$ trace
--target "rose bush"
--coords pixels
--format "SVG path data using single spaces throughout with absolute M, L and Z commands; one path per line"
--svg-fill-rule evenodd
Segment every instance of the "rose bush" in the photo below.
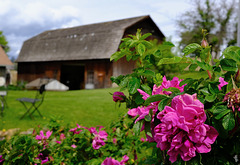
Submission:
M 21 135 L 13 136 L 9 141 L 5 140 L 0 141 L 0 164 L 113 164 L 225 164 L 239 164 L 240 160 L 240 97 L 239 80 L 240 48 L 235 46 L 228 47 L 223 52 L 223 57 L 219 59 L 214 59 L 214 65 L 212 65 L 211 47 L 205 39 L 205 31 L 203 31 L 204 38 L 201 44 L 193 43 L 184 48 L 182 57 L 169 55 L 174 44 L 167 42 L 159 44 L 145 40 L 152 34 L 142 35 L 139 29 L 136 34 L 123 39 L 118 51 L 111 56 L 111 60 L 117 61 L 125 56 L 127 61 L 134 60 L 137 66 L 133 73 L 111 78 L 112 82 L 120 86 L 120 90 L 113 93 L 113 101 L 120 105 L 124 103 L 127 109 L 126 113 L 113 123 L 106 129 L 100 126 L 90 128 L 78 125 L 72 128 L 62 126 L 55 121 L 51 121 L 47 127 L 37 127 L 31 135 Z M 180 69 L 205 75 L 195 78 L 190 76 L 183 79 L 178 79 Z M 161 75 L 162 69 L 167 66 L 173 66 L 178 68 L 179 73 Z M 196 51 L 199 57 L 191 58 L 187 56 Z

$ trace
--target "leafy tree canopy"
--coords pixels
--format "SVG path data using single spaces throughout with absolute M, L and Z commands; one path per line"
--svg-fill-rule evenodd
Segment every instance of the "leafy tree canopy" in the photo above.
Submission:
M 5 36 L 4 36 L 2 31 L 0 31 L 0 45 L 2 45 L 4 50 L 5 50 L 6 53 L 9 52 L 10 48 L 9 49 L 8 43 Z
M 225 0 L 218 1 L 210 0 L 206 0 L 202 1 L 198 0 L 193 0 L 192 6 L 193 6 L 191 11 L 188 11 L 178 18 L 177 23 L 178 27 L 178 32 L 181 38 L 180 44 L 180 48 L 183 49 L 187 45 L 191 43 L 200 43 L 202 39 L 202 29 L 206 29 L 208 33 L 206 37 L 207 40 L 212 47 L 212 52 L 213 58 L 219 58 L 221 50 L 226 47 L 232 45 L 236 44 L 236 21 L 234 21 L 236 15 L 236 11 L 235 9 L 237 5 L 234 0 L 225 1 Z

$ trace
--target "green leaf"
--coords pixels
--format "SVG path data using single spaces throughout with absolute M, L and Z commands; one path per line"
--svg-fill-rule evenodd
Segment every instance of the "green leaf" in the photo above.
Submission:
M 141 56 L 145 53 L 146 49 L 145 44 L 144 46 L 141 42 L 139 45 L 138 43 L 137 50 L 138 52 Z
M 140 135 L 140 131 L 142 127 L 142 121 L 139 121 L 135 123 L 133 127 L 133 131 L 135 135 L 136 136 Z
M 126 56 L 126 60 L 129 62 L 132 58 L 133 56 L 131 54 L 127 54 Z
M 223 70 L 228 71 L 235 71 L 236 72 L 238 68 L 237 67 L 236 61 L 235 61 L 231 59 L 227 59 L 225 58 L 221 60 L 220 63 L 221 66 Z
M 236 46 L 232 46 L 228 47 L 223 51 L 223 55 L 227 58 L 232 59 L 239 63 L 240 61 L 240 47 Z
M 208 90 L 208 88 L 204 88 L 200 90 L 204 95 L 209 95 L 210 94 Z
M 188 78 L 184 79 L 184 80 L 180 82 L 179 86 L 181 86 L 185 84 L 189 84 L 188 83 L 193 81 L 193 79 L 191 78 Z
M 116 61 L 125 56 L 125 54 L 120 51 L 116 52 L 115 53 L 111 55 L 110 60 L 110 61 L 114 61 L 112 60 Z
M 215 108 L 214 107 L 213 114 L 217 120 L 221 119 L 222 117 L 229 113 L 230 113 L 230 111 L 227 107 L 226 105 L 221 105 L 219 106 Z
M 139 75 L 147 77 L 150 76 L 151 77 L 155 77 L 155 72 L 154 72 L 150 70 L 144 70 L 142 71 L 141 71 L 137 74 Z
M 135 103 L 138 105 L 139 105 L 143 104 L 145 100 L 142 98 L 142 95 L 138 95 L 135 99 Z
M 204 70 L 212 70 L 212 67 L 208 64 L 204 62 L 196 61 L 197 65 L 200 67 Z
M 127 86 L 128 85 L 129 77 L 125 77 L 120 83 L 119 86 L 123 88 Z
M 229 113 L 225 116 L 224 117 L 222 121 L 222 124 L 225 130 L 229 131 L 233 129 L 235 127 L 235 123 L 234 114 L 233 113 Z
M 215 101 L 215 100 L 217 97 L 217 95 L 215 94 L 211 95 L 207 95 L 205 98 L 206 101 L 211 102 Z
M 161 95 L 159 94 L 157 95 L 153 95 L 147 98 L 145 101 L 144 105 L 147 105 L 153 102 L 161 101 L 161 100 L 169 97 L 165 95 Z
M 152 91 L 152 90 L 148 85 L 144 84 L 142 84 L 141 87 L 147 94 L 151 95 Z
M 208 88 L 211 94 L 215 94 L 219 93 L 219 89 L 217 85 L 214 83 L 210 83 L 208 86 Z
M 161 101 L 158 105 L 158 110 L 161 111 L 163 110 L 168 103 L 170 99 L 171 98 L 166 98 L 162 100 Z
M 143 40 L 152 35 L 151 33 L 147 33 L 143 35 L 140 37 L 140 40 Z
M 190 54 L 199 49 L 203 49 L 202 48 L 199 44 L 195 43 L 193 43 L 188 45 L 184 48 L 183 53 L 186 55 Z
M 141 84 L 139 79 L 135 77 L 132 77 L 129 81 L 128 85 L 128 89 L 130 94 L 134 94 L 138 91 L 136 90 L 139 89 Z
M 165 89 L 167 88 L 164 88 L 163 91 L 169 91 L 175 93 L 180 93 L 180 90 L 177 88 L 173 87 L 169 87 L 170 88 Z
M 152 133 L 151 133 L 151 124 L 150 121 L 151 121 L 151 117 L 149 115 L 146 115 L 149 116 L 150 118 L 149 118 L 150 120 L 148 122 L 145 122 L 145 127 L 144 128 L 145 129 L 145 133 L 151 137 L 152 137 Z M 146 118 L 145 118 L 145 121 L 146 121 Z M 145 117 L 146 117 L 146 116 Z
M 158 65 L 167 64 L 174 64 L 178 63 L 183 59 L 180 57 L 176 56 L 172 58 L 162 58 L 158 63 Z
M 195 71 L 198 66 L 197 64 L 191 64 L 189 67 L 190 72 L 191 71 Z

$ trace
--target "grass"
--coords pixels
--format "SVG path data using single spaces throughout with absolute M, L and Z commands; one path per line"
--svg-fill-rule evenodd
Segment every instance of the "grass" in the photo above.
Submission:
M 112 121 L 117 119 L 122 112 L 126 112 L 125 105 L 123 105 L 119 108 L 112 100 L 112 96 L 108 93 L 112 93 L 118 90 L 118 88 L 111 88 L 107 89 L 83 90 L 61 92 L 53 91 L 47 91 L 45 96 L 45 100 L 39 109 L 41 114 L 45 117 L 41 118 L 36 111 L 34 114 L 34 121 L 29 116 L 25 116 L 21 121 L 20 118 L 26 111 L 22 104 L 15 99 L 22 97 L 27 97 L 34 98 L 36 91 L 9 91 L 7 97 L 8 108 L 5 108 L 4 115 L 0 120 L 0 130 L 4 129 L 19 128 L 22 130 L 27 130 L 27 129 L 36 127 L 38 125 L 43 125 L 47 124 L 52 116 L 59 117 L 63 120 L 63 124 L 75 124 L 77 123 L 87 127 L 99 125 L 108 126 Z

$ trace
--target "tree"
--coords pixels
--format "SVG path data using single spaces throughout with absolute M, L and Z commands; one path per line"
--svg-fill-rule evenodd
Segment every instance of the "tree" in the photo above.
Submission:
M 177 24 L 179 28 L 178 31 L 181 39 L 180 44 L 180 48 L 183 49 L 187 45 L 194 42 L 200 43 L 202 39 L 202 29 L 206 29 L 208 33 L 206 37 L 207 40 L 212 47 L 212 52 L 213 58 L 219 58 L 220 52 L 223 48 L 236 43 L 234 32 L 236 32 L 236 23 L 234 21 L 236 13 L 235 12 L 235 8 L 236 4 L 234 0 L 229 1 L 221 0 L 222 1 L 217 3 L 213 0 L 207 0 L 203 1 L 197 0 L 193 0 L 193 7 L 191 11 L 186 12 L 177 20 Z
M 5 37 L 6 36 L 4 36 L 2 31 L 0 31 L 0 46 L 1 44 L 3 48 L 6 53 L 10 51 L 10 49 L 8 45 L 8 43 Z

